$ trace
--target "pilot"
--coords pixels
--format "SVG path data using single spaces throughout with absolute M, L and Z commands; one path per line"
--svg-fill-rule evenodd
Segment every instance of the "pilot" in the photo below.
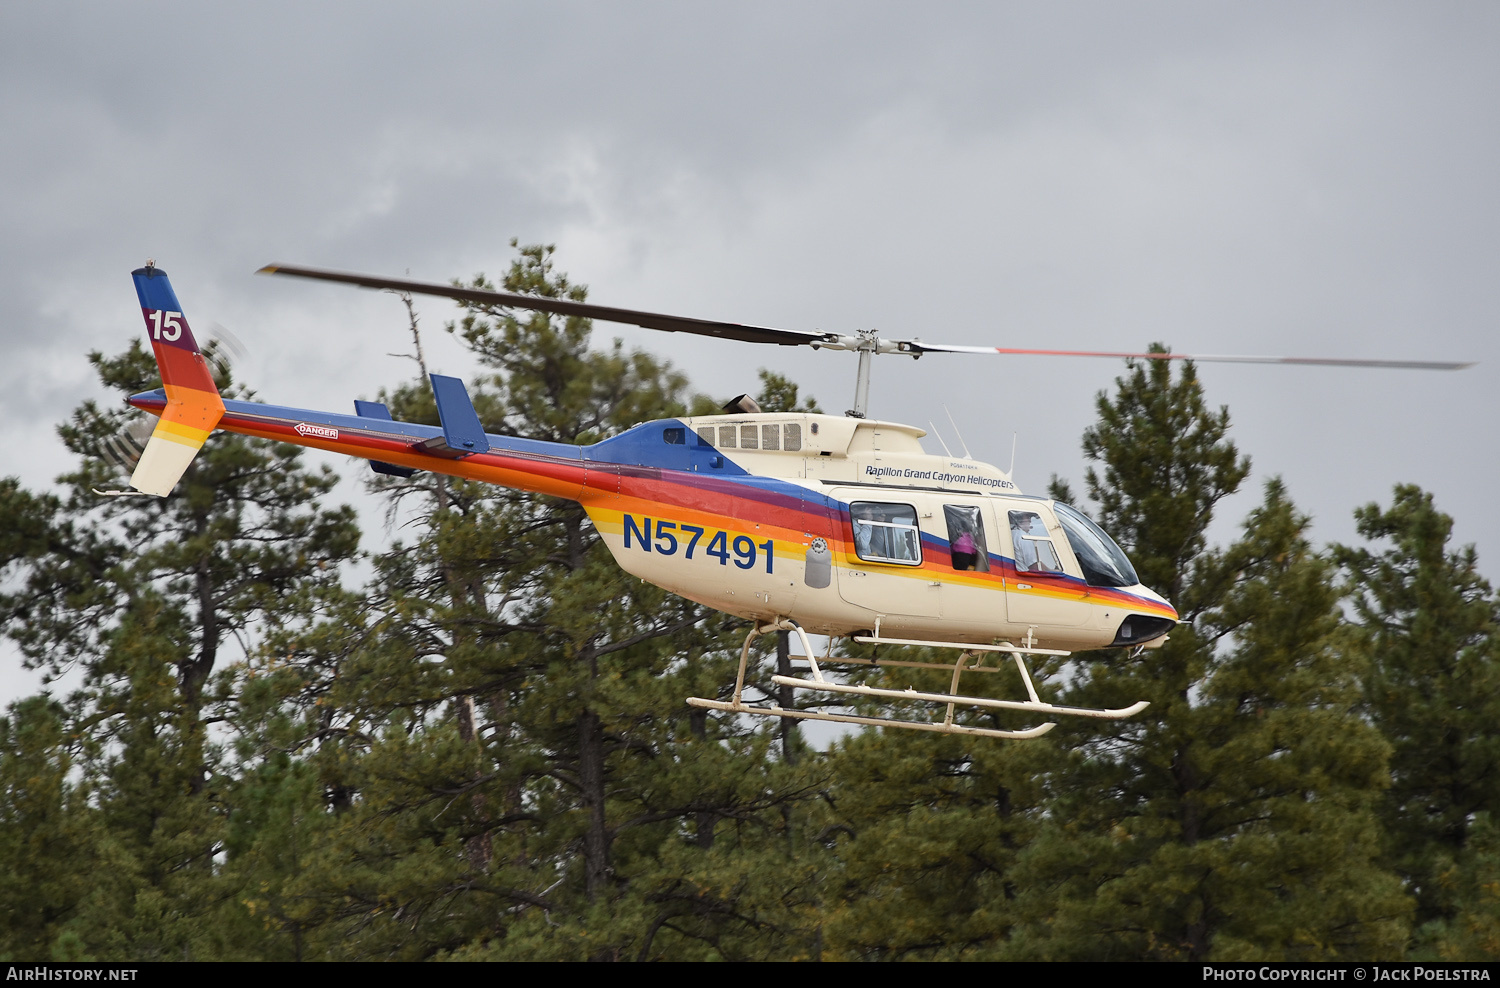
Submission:
M 1044 569 L 1039 560 L 1037 544 L 1028 536 L 1038 527 L 1045 533 L 1038 515 L 1028 512 L 1011 511 L 1009 515 L 1015 552 L 1015 564 L 1018 571 L 1036 571 Z

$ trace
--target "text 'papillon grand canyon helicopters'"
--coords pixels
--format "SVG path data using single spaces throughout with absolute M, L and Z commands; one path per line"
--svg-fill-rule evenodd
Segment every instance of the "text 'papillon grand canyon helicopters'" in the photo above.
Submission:
M 1021 493 L 1005 471 L 970 458 L 927 454 L 919 443 L 924 429 L 866 418 L 871 359 L 874 354 L 1031 354 L 1446 369 L 1470 366 L 1459 363 L 1001 349 L 769 328 L 620 309 L 569 300 L 283 266 L 267 266 L 264 272 L 749 342 L 854 351 L 859 357 L 855 405 L 847 416 L 760 412 L 752 400 L 736 399 L 722 414 L 645 422 L 594 445 L 579 446 L 486 434 L 461 379 L 430 374 L 441 426 L 394 422 L 384 404 L 356 400 L 353 415 L 222 399 L 165 272 L 150 262 L 132 273 L 164 388 L 131 396 L 130 404 L 160 417 L 130 477 L 136 493 L 166 497 L 215 429 L 365 458 L 378 473 L 402 476 L 425 470 L 578 501 L 623 570 L 674 593 L 752 622 L 730 700 L 687 699 L 692 706 L 730 712 L 1008 738 L 1039 737 L 1055 723 L 1013 732 L 954 723 L 955 706 L 1116 719 L 1137 714 L 1146 702 L 1115 710 L 1062 707 L 1040 701 L 1023 657 L 1111 647 L 1157 648 L 1178 621 L 1172 604 L 1141 583 L 1124 551 L 1089 518 L 1068 505 Z M 938 705 L 938 719 L 908 721 L 747 703 L 743 695 L 750 644 L 760 635 L 783 629 L 799 636 L 810 678 L 772 677 L 778 687 Z M 880 659 L 879 665 L 951 669 L 949 693 L 892 690 L 841 683 L 822 675 L 831 655 L 838 636 L 860 642 L 959 650 L 952 665 Z M 1013 656 L 1028 699 L 1005 700 L 958 694 L 961 674 L 1005 668 L 985 659 L 996 652 Z M 807 633 L 829 636 L 828 653 L 819 660 Z

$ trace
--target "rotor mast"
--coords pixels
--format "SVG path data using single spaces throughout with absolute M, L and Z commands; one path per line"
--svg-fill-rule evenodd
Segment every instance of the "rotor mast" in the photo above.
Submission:
M 846 413 L 849 417 L 860 419 L 866 418 L 871 369 L 872 349 L 863 347 L 858 352 L 858 363 L 854 407 Z
M 858 358 L 854 406 L 845 413 L 849 417 L 861 419 L 867 417 L 871 372 L 872 356 L 878 353 L 902 353 L 918 359 L 922 351 L 908 343 L 880 338 L 876 330 L 861 330 L 854 336 L 829 334 L 829 339 L 812 344 L 813 347 L 857 352 Z

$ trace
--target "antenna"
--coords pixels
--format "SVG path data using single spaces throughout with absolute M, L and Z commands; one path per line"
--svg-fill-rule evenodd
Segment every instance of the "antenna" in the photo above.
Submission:
M 1013 440 L 1012 455 L 1010 463 L 1010 467 L 1007 472 L 1007 476 L 1013 479 L 1018 433 L 1013 432 Z
M 952 457 L 952 455 L 939 433 L 934 423 L 929 419 L 929 424 L 932 430 L 932 434 L 939 442 L 942 446 L 947 456 Z
M 953 427 L 960 443 L 963 447 L 964 451 L 964 457 L 969 460 L 973 458 L 951 414 L 945 403 L 944 406 L 945 413 L 950 418 L 950 423 Z

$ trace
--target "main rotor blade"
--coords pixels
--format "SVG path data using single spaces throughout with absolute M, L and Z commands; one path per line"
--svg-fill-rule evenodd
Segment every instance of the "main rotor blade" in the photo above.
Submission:
M 1443 370 L 1458 370 L 1474 365 L 1470 362 L 1416 361 L 1159 353 L 1047 350 L 935 344 L 916 341 L 869 340 L 863 345 L 837 334 L 766 327 L 677 316 L 605 306 L 569 300 L 284 265 L 266 265 L 258 273 L 277 274 L 356 285 L 363 287 L 443 297 L 476 304 L 526 309 L 560 315 L 590 318 L 670 332 L 681 332 L 756 343 L 825 346 L 835 349 L 864 349 L 867 344 L 877 352 L 919 353 L 934 352 L 1017 355 L 1086 356 L 1119 359 L 1168 360 L 1192 360 L 1198 362 L 1258 363 Z
M 1439 370 L 1457 370 L 1474 366 L 1473 362 L 1428 361 L 1236 355 L 1200 355 L 1177 353 L 1143 352 L 1115 352 L 1027 349 L 931 344 L 915 341 L 901 343 L 904 352 L 944 352 L 986 354 L 1102 357 L 1120 359 L 1163 360 L 1190 360 L 1196 362 L 1258 363 Z
M 832 334 L 746 325 L 639 311 L 560 299 L 331 271 L 274 264 L 263 267 L 257 273 L 287 275 L 415 294 L 431 295 L 484 305 L 519 308 L 566 316 L 575 316 L 672 332 L 682 332 L 749 342 L 783 345 L 821 344 L 832 339 Z

